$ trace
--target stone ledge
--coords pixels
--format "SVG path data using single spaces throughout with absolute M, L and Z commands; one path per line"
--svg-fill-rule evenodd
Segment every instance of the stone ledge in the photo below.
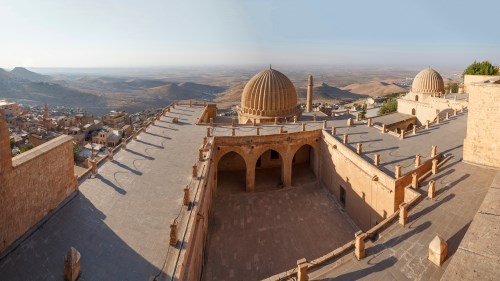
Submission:
M 73 141 L 73 138 L 67 135 L 62 135 L 41 145 L 30 150 L 20 155 L 16 156 L 12 159 L 12 165 L 14 169 L 47 153 L 60 146 Z

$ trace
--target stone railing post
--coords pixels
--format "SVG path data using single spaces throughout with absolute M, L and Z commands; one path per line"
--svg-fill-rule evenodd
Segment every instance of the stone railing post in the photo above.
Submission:
M 211 137 L 211 127 L 207 127 L 206 131 L 207 129 L 206 135 L 207 137 Z
M 257 127 L 256 130 L 256 135 L 259 136 L 260 134 L 260 127 Z
M 293 123 L 296 123 L 297 121 L 297 117 L 295 114 L 293 117 Z
M 437 159 L 433 159 L 432 162 L 432 174 L 434 175 L 438 173 L 438 161 Z
M 325 119 L 323 122 L 323 130 L 326 130 L 327 128 L 327 122 Z
M 412 188 L 417 189 L 418 187 L 418 175 L 415 171 L 413 174 L 412 172 L 412 184 L 411 182 Z
M 186 207 L 187 206 L 190 204 L 190 194 L 189 187 L 187 184 L 185 188 L 184 187 L 184 192 L 183 203 Z
M 361 115 L 359 112 L 356 116 L 356 121 L 361 121 Z
M 231 136 L 235 136 L 235 128 L 232 128 L 231 131 Z
M 279 131 L 280 134 L 283 134 L 284 132 L 284 126 L 280 126 Z
M 170 245 L 175 247 L 177 245 L 178 239 L 178 223 L 176 219 L 174 219 L 174 220 L 170 225 L 170 239 L 169 243 Z
M 413 131 L 413 135 L 416 135 L 417 130 L 417 126 L 415 124 L 412 129 Z
M 445 120 L 449 120 L 449 112 L 447 112 L 446 111 Z
M 372 118 L 368 118 L 367 122 L 367 126 L 370 127 L 372 126 Z
M 113 156 L 113 150 L 112 148 L 108 148 L 108 160 L 112 161 L 113 159 L 114 154 Z
M 428 191 L 428 196 L 431 200 L 432 199 L 435 197 L 435 182 L 436 181 L 432 180 L 430 182 L 429 180 Z
M 403 128 L 400 132 L 400 139 L 404 139 L 405 137 L 405 132 Z
M 436 119 L 436 124 L 440 124 L 440 116 L 438 115 Z
M 132 131 L 132 136 L 133 140 L 137 140 L 137 133 L 135 129 L 135 127 Z
M 432 144 L 431 153 L 431 157 L 435 157 L 437 154 L 437 146 L 433 145 Z
M 400 225 L 405 226 L 407 222 L 407 212 L 408 204 L 403 202 L 399 206 L 399 224 L 402 224 Z
M 366 236 L 366 234 L 361 231 L 359 231 L 355 233 L 355 255 L 358 260 L 360 260 L 364 258 L 365 256 L 365 242 L 364 240 Z
M 302 132 L 306 131 L 306 124 L 304 123 L 302 123 Z
M 125 149 L 126 149 L 126 144 L 127 146 L 126 139 L 124 138 L 121 139 L 122 148 Z
M 359 143 L 357 145 L 357 154 L 361 155 L 362 153 L 362 145 L 363 144 Z
M 336 135 L 336 127 L 332 126 L 332 135 Z
M 303 258 L 297 261 L 297 281 L 308 281 L 309 279 L 307 271 L 308 269 L 308 264 L 305 258 Z
M 429 255 L 428 259 L 433 263 L 438 266 L 441 266 L 444 262 L 447 256 L 447 242 L 442 238 L 438 236 L 434 236 L 436 237 L 430 242 L 429 247 Z
M 374 154 L 374 165 L 378 167 L 380 164 L 380 154 Z
M 347 126 L 352 126 L 353 125 L 353 121 L 352 118 L 348 118 L 350 119 L 347 119 Z
M 278 121 L 278 119 L 276 116 L 274 119 L 274 125 L 277 125 Z
M 80 262 L 81 254 L 73 247 L 72 246 L 64 258 L 64 279 L 70 281 L 76 281 L 78 278 L 80 274 Z
M 415 168 L 418 168 L 421 164 L 421 156 L 420 154 L 416 154 L 415 159 Z
M 208 140 L 209 139 L 205 136 L 204 138 L 203 136 L 203 146 L 205 146 L 207 144 Z
M 95 178 L 98 172 L 97 167 L 97 162 L 93 156 L 92 157 L 89 162 L 91 167 L 91 178 Z
M 429 129 L 430 125 L 430 121 L 428 120 L 426 120 L 426 129 Z
M 198 176 L 197 164 L 194 164 L 192 167 L 192 176 L 193 178 L 197 178 Z
M 199 161 L 203 161 L 204 159 L 204 153 L 203 148 L 200 148 L 199 151 Z
M 385 133 L 386 133 L 386 125 L 384 124 L 382 124 L 382 132 Z
M 458 114 L 458 110 L 456 109 L 454 109 L 454 115 L 457 116 Z
M 344 134 L 343 137 L 343 143 L 346 144 L 348 143 L 348 134 Z
M 395 168 L 395 178 L 397 179 L 401 177 L 401 167 L 400 165 L 396 165 Z

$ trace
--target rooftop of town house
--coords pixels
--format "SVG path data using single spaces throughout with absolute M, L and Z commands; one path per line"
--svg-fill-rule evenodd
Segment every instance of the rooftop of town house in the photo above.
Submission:
M 82 255 L 81 263 L 82 271 L 81 280 L 147 280 L 149 276 L 158 274 L 164 265 L 169 246 L 170 222 L 178 216 L 182 205 L 183 188 L 191 178 L 191 167 L 198 158 L 198 149 L 203 141 L 206 131 L 204 127 L 193 126 L 202 111 L 203 107 L 176 106 L 167 116 L 148 127 L 147 131 L 137 135 L 137 141 L 128 142 L 127 147 L 114 155 L 114 160 L 102 162 L 95 179 L 86 179 L 81 182 L 78 194 L 70 199 L 12 251 L 0 259 L 0 275 L 2 280 L 63 280 L 63 259 L 70 246 L 75 247 Z M 179 117 L 179 123 L 173 125 L 171 117 Z

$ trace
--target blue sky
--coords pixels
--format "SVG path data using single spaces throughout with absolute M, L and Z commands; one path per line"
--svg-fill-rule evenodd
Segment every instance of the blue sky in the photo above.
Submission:
M 500 34 L 498 16 L 500 1 L 471 0 L 467 1 L 415 0 L 342 1 L 324 0 L 295 1 L 269 0 L 162 0 L 56 0 L 0 0 L 0 67 L 135 67 L 193 65 L 239 65 L 280 64 L 303 65 L 339 64 L 346 65 L 439 66 L 464 66 L 475 60 L 487 59 L 500 65 Z

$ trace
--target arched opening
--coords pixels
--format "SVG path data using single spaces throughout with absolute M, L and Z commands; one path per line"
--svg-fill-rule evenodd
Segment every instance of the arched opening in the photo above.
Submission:
M 414 124 L 409 124 L 406 129 L 406 131 L 412 131 L 413 130 Z
M 418 95 L 415 95 L 415 101 L 419 101 L 419 99 Z
M 217 167 L 217 194 L 228 194 L 244 192 L 246 191 L 246 164 L 244 158 L 239 154 L 233 151 L 232 151 L 225 154 L 219 161 Z
M 414 115 L 416 115 L 416 109 L 414 108 L 412 108 L 411 114 Z
M 281 188 L 283 185 L 283 159 L 280 154 L 280 153 L 274 150 L 270 149 L 261 154 L 261 155 L 257 160 L 255 167 L 256 167 L 255 174 L 255 191 L 263 191 L 277 189 Z
M 292 186 L 300 186 L 308 183 L 312 183 L 316 181 L 315 170 L 315 157 L 315 153 L 314 149 L 311 145 L 305 144 L 297 150 L 292 160 Z

